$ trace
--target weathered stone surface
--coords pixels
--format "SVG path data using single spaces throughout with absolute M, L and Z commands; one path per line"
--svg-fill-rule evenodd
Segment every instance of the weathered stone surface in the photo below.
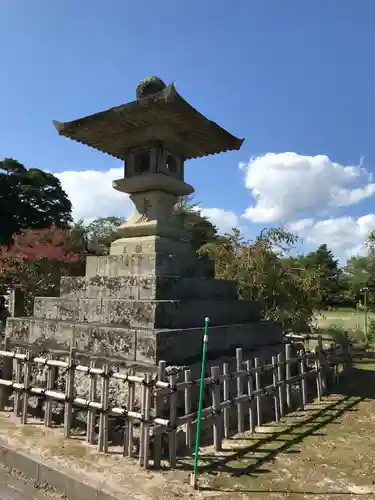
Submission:
M 92 299 L 69 297 L 36 298 L 34 313 L 37 319 L 50 319 L 65 321 L 110 324 L 125 326 L 129 328 L 179 328 L 198 327 L 204 324 L 205 317 L 210 317 L 210 325 L 231 324 L 256 321 L 260 319 L 259 307 L 255 302 L 232 300 L 134 300 L 105 298 Z
M 10 318 L 8 333 L 12 342 L 20 344 L 33 344 L 47 349 L 68 350 L 72 341 L 77 347 L 78 352 L 116 360 L 131 361 L 156 365 L 160 360 L 164 360 L 171 364 L 178 364 L 195 363 L 201 355 L 203 328 L 169 329 L 136 329 L 104 325 L 76 323 L 17 318 Z M 265 321 L 258 322 L 223 326 L 209 327 L 208 356 L 212 358 L 233 354 L 236 347 L 241 346 L 246 350 L 279 344 L 281 337 L 281 330 L 275 324 Z
M 214 263 L 204 258 L 199 258 L 176 255 L 171 255 L 167 253 L 148 254 L 144 254 L 102 256 L 98 257 L 91 256 L 87 257 L 86 266 L 86 276 L 89 277 L 101 276 L 112 277 L 150 276 L 155 275 L 163 276 L 192 277 L 203 277 L 214 278 Z
M 236 299 L 237 294 L 235 282 L 205 278 L 186 278 L 163 276 L 110 277 L 98 276 L 93 277 L 63 277 L 61 281 L 60 294 L 63 297 L 93 298 L 114 298 L 136 300 L 166 300 L 173 299 L 177 300 L 206 299 Z
M 8 335 L 14 344 L 23 345 L 32 345 L 35 347 L 43 347 L 43 349 L 62 350 L 68 351 L 70 346 L 74 344 L 79 352 L 92 355 L 103 356 L 115 359 L 135 360 L 136 354 L 136 331 L 131 329 L 105 325 L 95 325 L 79 323 L 63 322 L 30 318 L 9 318 Z
M 119 255 L 126 254 L 131 255 L 136 254 L 165 253 L 175 255 L 187 256 L 191 258 L 195 258 L 195 253 L 193 248 L 186 241 L 176 241 L 170 238 L 157 236 L 137 236 L 139 237 L 125 238 L 121 238 L 113 242 L 110 249 L 110 255 Z M 120 232 L 124 232 L 125 228 L 121 226 Z

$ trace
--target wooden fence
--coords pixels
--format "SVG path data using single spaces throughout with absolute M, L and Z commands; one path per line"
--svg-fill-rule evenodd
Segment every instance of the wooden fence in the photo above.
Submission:
M 71 434 L 73 409 L 87 411 L 86 428 L 86 442 L 97 446 L 98 451 L 107 453 L 109 449 L 109 417 L 121 418 L 124 428 L 122 445 L 124 456 L 134 456 L 133 442 L 136 430 L 139 430 L 139 465 L 145 468 L 160 468 L 163 455 L 163 441 L 168 440 L 168 461 L 171 468 L 176 467 L 177 453 L 177 433 L 183 429 L 186 448 L 190 450 L 194 446 L 195 432 L 197 391 L 200 381 L 193 378 L 192 370 L 186 368 L 180 376 L 176 373 L 166 376 L 166 366 L 164 362 L 159 363 L 157 377 L 150 374 L 135 375 L 134 371 L 122 372 L 113 371 L 110 364 L 98 368 L 92 360 L 89 365 L 79 364 L 73 348 L 66 361 L 35 356 L 29 351 L 22 353 L 11 350 L 5 341 L 4 350 L 0 354 L 3 361 L 2 376 L 0 380 L 0 410 L 4 410 L 9 402 L 9 397 L 13 394 L 13 411 L 16 416 L 20 416 L 22 424 L 26 424 L 30 415 L 29 398 L 35 396 L 45 398 L 44 425 L 52 426 L 52 405 L 59 401 L 64 407 L 64 435 L 67 439 Z M 223 439 L 227 438 L 234 429 L 240 433 L 247 431 L 256 432 L 256 428 L 269 421 L 278 422 L 287 413 L 295 409 L 295 399 L 299 408 L 303 408 L 311 398 L 319 400 L 327 393 L 330 380 L 337 381 L 343 367 L 350 359 L 349 346 L 338 346 L 333 344 L 327 349 L 323 349 L 322 338 L 314 352 L 296 351 L 296 346 L 291 343 L 285 344 L 285 352 L 273 357 L 270 363 L 264 363 L 258 358 L 244 360 L 241 348 L 236 349 L 236 371 L 230 371 L 228 363 L 210 368 L 210 374 L 204 381 L 210 399 L 203 409 L 202 416 L 212 427 L 212 440 L 217 451 L 221 450 Z M 127 384 L 127 404 L 121 407 L 109 406 L 109 379 L 119 379 Z M 78 373 L 89 377 L 89 395 L 84 398 L 75 395 L 75 380 Z M 31 382 L 30 374 L 37 366 L 46 370 L 46 381 L 43 388 Z M 55 389 L 58 369 L 64 371 L 65 391 Z M 141 394 L 139 408 L 135 408 L 136 391 Z

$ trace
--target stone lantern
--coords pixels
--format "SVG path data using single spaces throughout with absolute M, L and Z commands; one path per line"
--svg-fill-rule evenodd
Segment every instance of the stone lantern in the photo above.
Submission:
M 148 77 L 137 86 L 135 101 L 70 122 L 53 122 L 59 134 L 122 160 L 124 164 L 124 176 L 113 183 L 114 189 L 129 194 L 135 206 L 134 212 L 120 228 L 121 238 L 112 243 L 109 256 L 91 256 L 87 258 L 85 278 L 63 278 L 61 284 L 61 296 L 57 298 L 35 298 L 33 318 L 12 318 L 8 321 L 7 334 L 15 341 L 22 338 L 27 343 L 39 343 L 43 348 L 66 349 L 73 343 L 78 351 L 137 364 L 155 366 L 161 359 L 174 364 L 193 363 L 200 358 L 204 317 L 210 317 L 209 357 L 232 353 L 235 347 L 253 348 L 258 345 L 272 344 L 280 340 L 280 331 L 271 324 L 261 320 L 257 303 L 236 300 L 236 283 L 214 279 L 214 264 L 206 258 L 198 258 L 177 218 L 173 214 L 173 208 L 180 197 L 193 193 L 194 189 L 184 181 L 184 168 L 187 160 L 239 149 L 243 142 L 203 116 L 179 95 L 174 85 L 166 85 L 158 77 Z

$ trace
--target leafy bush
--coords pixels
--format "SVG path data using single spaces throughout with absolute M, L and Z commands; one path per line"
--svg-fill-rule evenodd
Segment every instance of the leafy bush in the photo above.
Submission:
M 281 325 L 284 330 L 291 328 L 294 332 L 306 333 L 310 328 L 315 312 L 321 303 L 320 290 L 320 279 L 319 272 L 306 266 L 303 262 L 288 256 L 289 251 L 297 240 L 295 236 L 281 229 L 271 229 L 265 230 L 252 242 L 245 241 L 238 230 L 234 229 L 232 234 L 219 238 L 214 242 L 203 246 L 199 252 L 207 255 L 215 262 L 216 274 L 217 279 L 232 280 L 237 283 L 238 295 L 240 299 L 256 301 L 260 305 L 264 317 Z

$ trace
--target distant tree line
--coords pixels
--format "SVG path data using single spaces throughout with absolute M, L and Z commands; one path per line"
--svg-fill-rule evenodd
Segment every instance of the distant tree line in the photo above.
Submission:
M 355 307 L 363 298 L 363 287 L 369 287 L 369 307 L 375 308 L 375 231 L 368 234 L 366 255 L 349 259 L 344 267 L 340 265 L 327 245 L 321 245 L 313 252 L 296 256 L 292 253 L 299 238 L 281 228 L 264 229 L 253 241 L 246 241 L 238 229 L 234 228 L 230 234 L 220 236 L 217 229 L 199 210 L 191 197 L 184 197 L 176 204 L 175 213 L 187 231 L 188 237 L 198 254 L 205 254 L 215 262 L 217 278 L 237 281 L 239 299 L 259 301 L 265 317 L 277 322 L 286 328 L 302 331 L 308 329 L 318 311 L 333 307 Z M 52 174 L 36 169 L 28 169 L 14 159 L 5 159 L 0 164 L 0 287 L 19 285 L 23 287 L 30 298 L 28 308 L 30 313 L 33 295 L 58 295 L 60 278 L 64 275 L 80 275 L 84 273 L 84 262 L 87 255 L 107 255 L 111 242 L 120 237 L 119 227 L 125 220 L 114 216 L 100 217 L 87 225 L 83 220 L 73 222 L 71 203 L 57 178 Z

